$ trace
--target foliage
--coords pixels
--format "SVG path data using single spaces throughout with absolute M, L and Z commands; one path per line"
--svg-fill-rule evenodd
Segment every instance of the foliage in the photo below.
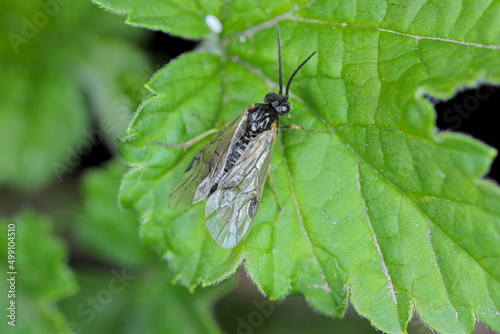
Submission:
M 84 179 L 84 208 L 73 233 L 78 249 L 74 254 L 79 254 L 70 269 L 66 264 L 68 252 L 62 241 L 52 234 L 50 221 L 35 213 L 24 213 L 11 221 L 5 219 L 0 222 L 1 236 L 7 236 L 8 224 L 15 224 L 15 247 L 16 293 L 15 298 L 9 299 L 5 293 L 0 300 L 3 309 L 7 309 L 11 299 L 16 301 L 16 327 L 9 326 L 5 320 L 2 324 L 2 333 L 80 333 L 95 332 L 120 333 L 220 333 L 219 329 L 209 310 L 209 305 L 234 288 L 234 280 L 215 287 L 190 292 L 183 287 L 170 284 L 172 278 L 167 269 L 151 252 L 143 248 L 137 239 L 137 223 L 131 210 L 122 211 L 117 207 L 116 198 L 121 176 L 126 168 L 119 162 L 112 162 L 103 169 L 89 172 Z M 12 271 L 7 269 L 7 238 L 1 237 L 0 269 L 6 273 Z M 2 280 L 0 287 L 4 291 L 8 291 L 7 280 Z M 103 247 L 101 242 L 106 244 L 113 247 Z
M 442 333 L 471 333 L 477 318 L 492 328 L 500 331 L 500 266 L 500 189 L 492 182 L 482 179 L 496 154 L 496 150 L 466 135 L 435 131 L 435 111 L 423 94 L 442 99 L 450 98 L 458 88 L 475 86 L 479 80 L 500 84 L 500 3 L 495 1 L 441 1 L 437 4 L 421 1 L 308 1 L 264 3 L 243 1 L 181 1 L 170 2 L 99 0 L 100 4 L 112 11 L 128 15 L 128 23 L 191 38 L 199 38 L 210 32 L 203 22 L 208 13 L 219 18 L 224 28 L 220 35 L 206 39 L 217 53 L 187 53 L 156 74 L 147 86 L 154 95 L 143 102 L 121 145 L 122 157 L 132 168 L 124 177 L 120 194 L 122 203 L 140 213 L 142 240 L 168 259 L 176 279 L 186 286 L 209 285 L 231 275 L 245 258 L 246 270 L 260 290 L 274 300 L 301 292 L 316 310 L 332 316 L 342 316 L 350 299 L 357 311 L 384 332 L 404 332 L 415 309 L 426 324 Z M 249 234 L 241 245 L 229 251 L 218 247 L 206 231 L 203 202 L 183 211 L 169 211 L 166 205 L 169 191 L 197 151 L 209 142 L 209 138 L 187 150 L 162 147 L 151 142 L 182 143 L 213 127 L 207 122 L 192 116 L 193 111 L 215 121 L 231 121 L 249 105 L 260 101 L 268 91 L 277 89 L 276 23 L 280 23 L 286 78 L 311 51 L 319 52 L 298 75 L 292 87 L 292 122 L 309 129 L 328 130 L 331 134 L 281 131 L 272 158 L 274 179 L 283 211 L 279 213 L 269 186 Z
M 144 95 L 142 84 L 148 76 L 148 67 L 144 54 L 131 42 L 144 36 L 144 32 L 124 26 L 119 18 L 112 18 L 87 1 L 39 1 L 24 0 L 15 2 L 1 1 L 0 30 L 3 39 L 0 45 L 0 71 L 3 79 L 0 84 L 0 149 L 2 156 L 0 163 L 0 183 L 24 190 L 36 190 L 54 180 L 61 181 L 78 166 L 82 156 L 89 154 L 92 144 L 97 145 L 103 142 L 110 151 L 116 151 L 116 136 L 124 131 L 131 111 Z M 101 121 L 92 124 L 97 118 Z
M 115 161 L 107 164 L 104 168 L 90 171 L 85 175 L 83 184 L 84 208 L 74 232 L 81 252 L 90 256 L 97 261 L 98 267 L 84 262 L 76 266 L 76 275 L 82 289 L 77 294 L 61 302 L 61 307 L 73 331 L 84 333 L 96 332 L 117 333 L 220 333 L 218 327 L 209 311 L 209 305 L 233 288 L 234 284 L 230 282 L 208 289 L 199 289 L 194 293 L 170 283 L 172 279 L 164 263 L 158 261 L 155 255 L 140 245 L 137 235 L 137 221 L 132 210 L 120 210 L 116 201 L 120 180 L 125 168 L 120 162 Z
M 64 321 L 63 316 L 55 303 L 75 293 L 78 287 L 73 273 L 66 264 L 67 256 L 67 249 L 61 240 L 52 235 L 51 224 L 46 218 L 35 214 L 26 212 L 21 214 L 11 221 L 4 219 L 0 220 L 0 232 L 2 236 L 0 240 L 0 269 L 3 273 L 14 272 L 15 280 L 9 281 L 14 283 L 15 297 L 8 298 L 7 291 L 12 290 L 5 279 L 1 280 L 0 287 L 3 292 L 1 298 L 2 309 L 6 310 L 11 305 L 11 301 L 15 301 L 15 312 L 16 316 L 15 327 L 8 325 L 5 318 L 1 325 L 2 333 L 9 333 L 8 329 L 13 330 L 17 333 L 44 334 L 53 332 L 62 333 L 70 333 Z M 14 253 L 15 258 L 12 269 L 8 261 L 7 244 L 11 241 L 7 237 L 9 223 L 14 225 Z

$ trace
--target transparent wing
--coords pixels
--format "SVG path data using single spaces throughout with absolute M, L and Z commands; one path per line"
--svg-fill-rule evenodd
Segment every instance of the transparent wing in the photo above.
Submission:
M 169 209 L 176 210 L 184 209 L 208 196 L 213 185 L 217 183 L 222 175 L 228 154 L 232 151 L 233 147 L 243 134 L 246 128 L 248 111 L 254 106 L 250 106 L 241 115 L 230 124 L 218 135 L 202 150 L 195 156 L 188 166 L 184 173 L 169 194 L 168 205 Z
M 233 248 L 239 244 L 248 231 L 257 211 L 263 192 L 266 178 L 279 123 L 275 121 L 272 125 L 270 130 L 264 132 L 250 141 L 244 152 L 233 167 L 221 180 L 217 189 L 208 199 L 205 212 L 207 228 L 216 242 L 223 248 Z

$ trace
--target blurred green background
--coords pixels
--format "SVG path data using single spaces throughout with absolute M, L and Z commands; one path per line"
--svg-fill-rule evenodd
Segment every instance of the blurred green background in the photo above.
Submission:
M 9 270 L 7 249 L 9 224 L 15 224 L 16 240 L 16 327 L 8 326 L 9 286 L 5 279 L 0 281 L 2 319 L 0 333 L 372 333 L 376 331 L 350 307 L 344 319 L 331 319 L 315 313 L 299 295 L 273 304 L 260 294 L 241 268 L 236 276 L 216 286 L 189 291 L 182 286 L 172 285 L 167 260 L 141 246 L 136 230 L 138 225 L 133 212 L 119 208 L 116 199 L 121 177 L 126 168 L 120 161 L 116 138 L 124 133 L 132 114 L 147 93 L 144 85 L 153 74 L 171 59 L 196 47 L 196 42 L 182 40 L 162 33 L 133 28 L 124 24 L 124 18 L 107 13 L 88 1 L 54 0 L 11 1 L 0 0 L 0 217 L 1 270 L 6 277 Z M 409 325 L 409 333 L 431 333 L 416 317 Z M 488 333 L 487 329 L 479 325 L 475 333 Z M 474 128 L 458 130 L 474 133 Z M 485 132 L 483 119 L 479 124 Z

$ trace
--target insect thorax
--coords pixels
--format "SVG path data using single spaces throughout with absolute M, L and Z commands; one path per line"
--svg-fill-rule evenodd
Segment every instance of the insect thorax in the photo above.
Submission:
M 252 139 L 261 133 L 270 129 L 271 125 L 274 121 L 279 121 L 279 117 L 276 111 L 268 104 L 255 104 L 255 107 L 251 110 L 249 112 L 245 134 L 253 135 Z
M 270 129 L 272 124 L 274 121 L 279 122 L 279 117 L 276 111 L 269 106 L 269 104 L 255 104 L 249 111 L 246 128 L 245 132 L 235 145 L 232 151 L 228 156 L 225 166 L 225 173 L 227 173 L 234 165 L 244 151 L 249 142 L 260 134 Z

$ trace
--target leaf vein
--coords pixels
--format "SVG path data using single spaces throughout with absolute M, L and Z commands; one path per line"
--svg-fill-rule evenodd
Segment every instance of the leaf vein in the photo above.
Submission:
M 311 249 L 312 255 L 314 259 L 318 265 L 321 272 L 321 276 L 323 280 L 327 285 L 329 291 L 326 291 L 329 296 L 333 289 L 331 289 L 324 273 L 323 267 L 318 259 L 315 251 L 314 246 L 311 241 L 309 234 L 306 229 L 304 223 L 302 215 L 296 198 L 294 189 L 293 180 L 288 164 L 285 151 L 282 140 L 280 140 L 280 148 L 282 152 L 284 164 L 290 184 L 291 194 L 298 220 L 302 231 Z
M 383 254 L 381 249 L 375 232 L 372 225 L 367 208 L 367 206 L 363 194 L 361 182 L 360 159 L 358 156 L 357 165 L 357 170 L 356 174 L 358 187 L 363 206 L 364 213 L 369 227 L 371 231 L 375 246 L 377 250 L 379 256 L 381 260 L 382 267 L 384 275 L 387 279 L 390 292 L 394 302 L 396 305 L 398 304 L 391 276 L 390 277 L 389 271 L 386 265 Z
M 301 18 L 303 17 L 293 16 L 293 20 L 300 22 L 312 23 L 313 24 L 320 24 L 342 26 L 342 27 L 351 26 L 360 28 L 376 30 L 381 32 L 385 32 L 393 34 L 407 37 L 412 38 L 418 40 L 427 40 L 438 41 L 448 43 L 452 43 L 460 45 L 487 49 L 500 50 L 500 45 L 493 45 L 470 42 L 430 36 L 419 36 L 417 35 L 404 33 L 393 30 L 383 28 L 351 23 L 335 22 L 326 21 L 315 19 Z
M 426 2 L 423 2 L 421 6 L 417 12 L 416 12 L 414 17 L 410 23 L 408 24 L 407 31 L 408 32 L 416 19 L 421 11 L 422 11 L 422 9 L 428 2 L 428 0 L 424 1 Z
M 428 217 L 426 217 L 428 222 L 427 236 L 428 236 L 430 248 L 432 253 L 433 258 L 433 262 L 435 263 L 437 271 L 440 277 L 441 281 L 443 285 L 444 291 L 446 293 L 447 299 L 450 303 L 455 313 L 455 316 L 461 327 L 464 329 L 461 322 L 459 321 L 458 317 L 458 313 L 452 300 L 449 293 L 448 288 L 443 277 L 437 258 L 432 241 L 432 236 L 430 228 L 432 222 L 431 221 Z M 468 332 L 465 329 L 464 332 Z M 437 226 L 436 224 L 433 225 Z

